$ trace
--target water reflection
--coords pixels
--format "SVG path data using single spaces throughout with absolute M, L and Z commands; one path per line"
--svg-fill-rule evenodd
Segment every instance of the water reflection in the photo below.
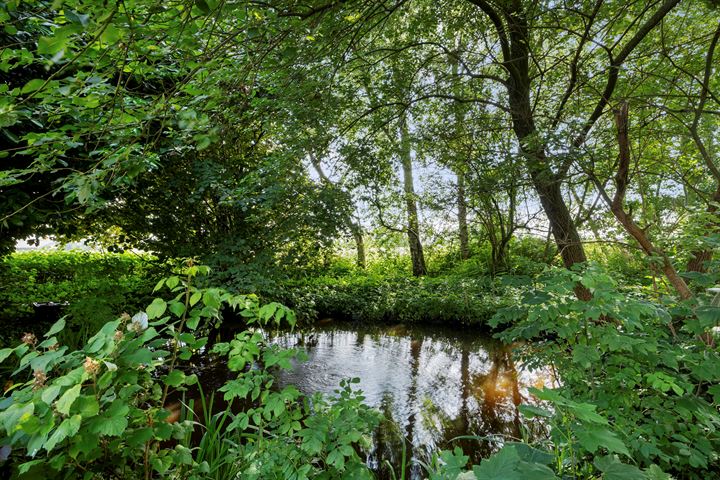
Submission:
M 526 387 L 542 385 L 551 378 L 548 371 L 527 371 L 515 365 L 510 348 L 478 333 L 457 333 L 436 328 L 412 327 L 370 328 L 339 324 L 303 334 L 281 334 L 272 340 L 287 347 L 305 348 L 308 358 L 306 362 L 295 364 L 293 370 L 279 373 L 279 383 L 283 385 L 294 384 L 304 393 L 322 392 L 332 394 L 342 378 L 358 377 L 368 404 L 380 409 L 387 419 L 374 434 L 375 448 L 370 454 L 370 463 L 382 478 L 391 478 L 388 463 L 398 472 L 404 452 L 410 478 L 420 478 L 422 471 L 415 460 L 427 461 L 432 450 L 460 445 L 476 462 L 501 446 L 504 439 L 519 438 L 522 431 L 534 438 L 545 435 L 545 427 L 537 423 L 523 424 L 517 406 L 521 403 L 532 403 Z

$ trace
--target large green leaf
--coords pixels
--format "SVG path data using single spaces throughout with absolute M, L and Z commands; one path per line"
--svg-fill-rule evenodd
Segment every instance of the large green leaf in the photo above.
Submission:
M 500 451 L 486 459 L 482 460 L 480 465 L 473 466 L 473 470 L 478 480 L 497 480 L 501 479 L 512 480 L 522 480 L 515 467 L 522 460 L 514 448 L 502 448 Z
M 49 452 L 54 449 L 55 446 L 66 438 L 74 436 L 79 430 L 81 425 L 82 419 L 81 415 L 75 415 L 65 419 L 53 433 L 44 445 L 45 449 Z
M 603 448 L 612 453 L 621 453 L 629 457 L 631 456 L 625 444 L 616 434 L 605 427 L 597 425 L 581 425 L 574 428 L 575 433 L 581 446 L 591 453 L 598 451 L 598 449 Z
M 595 466 L 603 473 L 603 480 L 641 480 L 646 478 L 645 474 L 639 469 L 637 467 L 620 462 L 617 456 L 606 456 L 596 458 L 594 462 Z
M 57 411 L 63 414 L 68 415 L 71 407 L 80 394 L 81 390 L 81 385 L 77 384 L 66 391 L 59 399 L 56 404 Z

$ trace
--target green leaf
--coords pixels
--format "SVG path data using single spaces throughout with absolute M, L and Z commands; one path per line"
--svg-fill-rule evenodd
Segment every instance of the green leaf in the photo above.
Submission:
M 56 334 L 64 329 L 65 325 L 65 317 L 61 317 L 58 321 L 54 323 L 47 333 L 44 334 L 44 337 L 47 338 L 51 337 L 51 336 Z
M 84 27 L 88 26 L 89 20 L 89 15 L 84 15 L 69 9 L 65 9 L 64 14 L 67 20 L 73 23 L 78 23 Z
M 194 306 L 202 297 L 202 293 L 198 291 L 195 291 L 190 297 L 189 302 L 190 306 Z
M 81 384 L 78 384 L 73 387 L 67 390 L 60 398 L 57 402 L 56 407 L 57 411 L 65 415 L 69 415 L 70 409 L 73 404 L 80 394 L 81 390 Z
M 521 480 L 522 478 L 516 470 L 515 467 L 521 460 L 517 452 L 514 448 L 502 448 L 500 451 L 486 459 L 482 460 L 480 466 L 473 466 L 473 471 L 478 480 L 497 480 L 501 479 L 508 480 Z
M 148 364 L 152 362 L 152 351 L 146 348 L 141 348 L 123 357 L 124 361 L 131 365 L 140 364 Z
M 607 456 L 595 458 L 594 464 L 603 474 L 603 480 L 636 480 L 646 478 L 641 470 L 634 466 L 622 463 L 616 456 Z
M 162 299 L 156 297 L 148 307 L 147 306 L 146 312 L 149 318 L 150 319 L 159 318 L 165 313 L 167 306 L 166 302 Z
M 44 447 L 49 453 L 55 446 L 66 438 L 74 436 L 80 429 L 82 419 L 80 415 L 75 415 L 66 419 L 65 419 L 53 433 L 45 444 Z
M 34 92 L 41 88 L 45 84 L 45 80 L 41 79 L 33 79 L 26 83 L 21 90 L 21 94 L 25 94 Z
M 103 412 L 102 415 L 94 418 L 90 427 L 93 432 L 100 435 L 115 436 L 121 435 L 128 426 L 128 421 L 126 417 L 129 411 L 129 407 L 120 400 L 115 400 L 107 411 Z
M 125 441 L 132 447 L 138 447 L 142 445 L 146 442 L 153 438 L 153 430 L 147 427 L 135 430 L 131 433 L 125 435 Z
M 115 44 L 121 37 L 122 39 L 123 32 L 116 27 L 112 23 L 105 28 L 105 29 L 101 35 L 101 40 L 106 43 L 111 44 Z
M 180 279 L 176 276 L 170 276 L 166 281 L 166 285 L 171 289 L 175 288 L 179 283 Z
M 176 387 L 182 384 L 185 378 L 185 374 L 179 370 L 173 370 L 164 378 L 164 383 L 169 386 Z
M 525 417 L 531 419 L 537 417 L 551 418 L 553 415 L 553 413 L 545 409 L 531 405 L 521 404 L 518 409 Z
M 190 316 L 187 320 L 186 324 L 189 329 L 191 330 L 195 330 L 198 326 L 201 319 L 200 315 L 196 312 L 198 311 L 193 311 Z
M 77 412 L 84 418 L 90 418 L 98 415 L 100 409 L 99 404 L 97 400 L 94 396 L 88 395 L 81 395 L 76 401 L 73 407 L 73 411 Z
M 602 447 L 612 453 L 621 453 L 629 457 L 631 456 L 624 443 L 615 433 L 604 427 L 596 425 L 581 425 L 574 429 L 579 442 L 588 452 L 593 453 Z
M 647 480 L 672 480 L 672 477 L 668 474 L 662 471 L 662 469 L 656 465 L 653 464 L 645 470 L 645 475 Z
M 165 282 L 165 279 L 162 279 L 158 281 L 158 282 L 155 286 L 152 291 L 153 293 L 161 289 L 163 286 Z
M 708 392 L 713 396 L 713 400 L 715 404 L 720 404 L 720 384 L 719 384 L 708 387 Z
M 720 307 L 712 306 L 701 306 L 696 309 L 696 315 L 702 327 L 706 329 L 716 326 L 720 323 Z
M 0 349 L 0 363 L 7 359 L 15 350 L 16 349 L 10 348 L 2 348 L 4 349 Z
M 514 448 L 522 460 L 527 462 L 548 465 L 553 463 L 555 459 L 554 455 L 545 451 L 533 447 L 525 443 L 515 442 L 508 442 L 504 445 L 510 448 Z
M 606 425 L 609 423 L 607 419 L 595 411 L 597 407 L 595 405 L 587 403 L 579 403 L 568 400 L 557 404 L 565 407 L 577 417 L 579 421 L 602 425 Z
M 196 0 L 195 4 L 198 8 L 203 14 L 207 15 L 211 13 L 211 10 L 208 4 L 205 0 Z
M 185 311 L 185 305 L 182 303 L 178 302 L 174 302 L 169 304 L 169 309 L 175 316 L 180 317 L 182 316 Z
M 49 405 L 51 405 L 53 401 L 57 398 L 61 389 L 61 385 L 52 385 L 45 388 L 42 393 L 41 396 L 42 401 Z

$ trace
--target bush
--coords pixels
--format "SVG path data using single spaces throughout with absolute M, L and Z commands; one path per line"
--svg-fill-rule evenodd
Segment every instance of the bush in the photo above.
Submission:
M 512 306 L 500 310 L 493 320 L 494 324 L 512 326 L 500 335 L 508 342 L 524 341 L 524 359 L 532 364 L 554 366 L 559 370 L 563 386 L 555 391 L 535 391 L 537 397 L 551 402 L 556 408 L 556 415 L 535 410 L 529 413 L 554 419 L 553 439 L 557 449 L 575 453 L 576 463 L 592 464 L 589 471 L 610 469 L 616 455 L 641 467 L 667 471 L 685 479 L 717 478 L 710 473 L 720 470 L 720 386 L 720 351 L 699 339 L 720 322 L 720 308 L 703 299 L 688 303 L 664 305 L 619 292 L 611 276 L 598 266 L 591 265 L 583 274 L 562 270 L 550 270 L 537 278 L 533 284 L 517 290 L 516 300 Z M 578 281 L 594 293 L 590 301 L 577 301 L 573 291 Z M 638 468 L 627 465 L 621 468 L 631 478 L 643 478 Z
M 472 279 L 450 276 L 433 278 L 395 277 L 385 277 L 359 274 L 340 278 L 320 277 L 307 281 L 288 283 L 270 295 L 275 299 L 291 306 L 305 322 L 327 317 L 346 320 L 376 323 L 431 323 L 451 325 L 484 325 L 497 309 L 504 304 L 500 282 L 486 277 Z
M 157 280 L 161 275 L 161 268 L 148 257 L 129 254 L 105 254 L 76 251 L 36 251 L 11 255 L 0 261 L 0 319 L 6 326 L 21 319 L 25 330 L 34 328 L 26 322 L 33 314 L 32 302 L 69 302 L 65 312 L 69 326 L 95 332 L 108 318 L 112 318 L 121 309 L 138 309 L 143 305 Z M 2 341 L 7 345 L 8 339 L 6 335 Z M 47 328 L 45 324 L 38 328 Z
M 156 297 L 144 311 L 106 323 L 81 349 L 73 351 L 58 341 L 65 320 L 60 320 L 40 339 L 27 334 L 19 346 L 0 350 L 0 362 L 18 367 L 14 374 L 15 385 L 6 391 L 0 403 L 0 450 L 10 460 L 12 478 L 104 478 L 133 479 L 168 478 L 183 479 L 224 478 L 228 471 L 241 478 L 370 478 L 370 473 L 357 452 L 368 445 L 369 433 L 377 422 L 377 414 L 361 403 L 362 397 L 350 389 L 351 382 L 344 382 L 336 400 L 304 397 L 295 387 L 275 388 L 270 368 L 289 368 L 296 352 L 267 345 L 260 330 L 240 332 L 231 342 L 214 345 L 213 354 L 225 357 L 233 376 L 220 390 L 235 409 L 220 413 L 228 418 L 227 428 L 205 428 L 200 449 L 188 444 L 193 432 L 204 428 L 191 419 L 168 423 L 169 411 L 164 407 L 171 396 L 192 391 L 199 379 L 190 372 L 199 355 L 206 355 L 207 338 L 197 335 L 209 321 L 217 317 L 222 306 L 236 308 L 249 324 L 294 324 L 294 313 L 277 304 L 259 305 L 255 296 L 232 295 L 219 289 L 197 289 L 191 281 L 204 268 L 190 265 L 181 277 L 175 276 L 162 280 L 156 288 L 168 288 L 173 297 L 168 300 Z M 222 457 L 210 454 L 221 451 Z

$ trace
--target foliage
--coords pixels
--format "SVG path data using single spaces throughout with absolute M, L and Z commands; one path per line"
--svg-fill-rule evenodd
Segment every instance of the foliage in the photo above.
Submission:
M 295 323 L 293 312 L 277 304 L 259 305 L 254 296 L 231 295 L 218 289 L 199 289 L 192 284 L 194 277 L 208 269 L 189 264 L 182 274 L 161 280 L 155 288 L 167 288 L 174 296 L 170 299 L 155 298 L 143 311 L 107 323 L 78 351 L 59 344 L 57 335 L 65 327 L 62 318 L 40 339 L 28 334 L 17 347 L 0 350 L 2 362 L 13 356 L 20 360 L 11 386 L 0 403 L 0 424 L 5 434 L 3 449 L 10 449 L 14 478 L 75 478 L 80 470 L 84 478 L 211 478 L 211 465 L 194 448 L 177 441 L 188 438 L 196 425 L 194 421 L 168 422 L 167 399 L 179 392 L 191 392 L 199 377 L 188 370 L 189 362 L 207 345 L 207 338 L 197 336 L 202 326 L 217 316 L 223 304 L 238 309 L 250 324 L 275 325 Z M 226 399 L 242 406 L 226 428 L 242 441 L 231 449 L 240 472 L 261 478 L 287 478 L 288 458 L 296 459 L 295 478 L 356 478 L 355 473 L 365 468 L 353 446 L 361 441 L 376 416 L 360 403 L 361 398 L 344 383 L 336 404 L 317 397 L 306 399 L 293 386 L 277 391 L 268 368 L 288 368 L 296 353 L 265 345 L 260 330 L 241 332 L 229 343 L 215 345 L 214 352 L 228 356 L 228 365 L 237 375 L 221 389 Z M 205 429 L 206 435 L 221 433 L 213 429 Z
M 717 383 L 720 379 L 720 351 L 700 338 L 720 323 L 720 310 L 706 299 L 697 302 L 665 305 L 651 302 L 631 294 L 619 293 L 612 278 L 601 268 L 592 265 L 581 273 L 550 269 L 533 283 L 517 290 L 517 304 L 499 310 L 493 319 L 495 325 L 512 323 L 500 336 L 508 341 L 533 340 L 521 350 L 530 364 L 549 364 L 557 367 L 564 385 L 557 391 L 536 392 L 536 396 L 556 406 L 554 443 L 572 452 L 571 464 L 594 457 L 597 469 L 611 468 L 602 455 L 617 454 L 641 467 L 659 466 L 662 470 L 688 478 L 705 478 L 718 468 L 720 443 Z M 578 301 L 572 293 L 578 281 L 592 291 L 594 297 L 588 301 Z
M 22 321 L 25 332 L 35 327 L 27 322 L 33 314 L 32 302 L 69 302 L 62 312 L 67 315 L 68 327 L 76 331 L 82 330 L 88 337 L 120 309 L 138 309 L 145 301 L 162 269 L 150 257 L 131 254 L 105 254 L 76 251 L 35 251 L 10 255 L 0 260 L 0 318 L 9 327 Z M 49 325 L 37 325 L 37 329 L 44 329 Z
M 303 320 L 312 321 L 328 317 L 338 319 L 376 323 L 388 322 L 423 323 L 436 323 L 450 325 L 470 325 L 483 326 L 498 308 L 504 304 L 502 286 L 490 277 L 470 278 L 451 276 L 415 278 L 407 276 L 379 276 L 356 273 L 341 277 L 318 277 L 305 281 L 285 282 L 272 296 L 293 307 Z

